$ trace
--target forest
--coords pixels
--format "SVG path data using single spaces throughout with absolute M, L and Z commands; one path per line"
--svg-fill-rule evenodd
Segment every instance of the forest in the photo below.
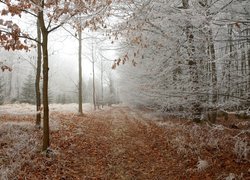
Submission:
M 250 0 L 62 0 L 0 0 L 0 156 L 0 180 L 19 179 L 37 180 L 46 179 L 70 180 L 77 179 L 217 179 L 233 180 L 250 179 Z

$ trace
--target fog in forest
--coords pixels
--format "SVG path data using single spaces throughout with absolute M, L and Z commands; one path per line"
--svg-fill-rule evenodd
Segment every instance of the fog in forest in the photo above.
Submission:
M 92 27 L 87 27 L 82 31 L 81 40 L 82 48 L 81 52 L 82 62 L 82 91 L 83 103 L 93 103 L 94 99 L 103 103 L 125 103 L 136 106 L 140 106 L 162 112 L 171 113 L 188 117 L 199 116 L 205 111 L 219 109 L 247 109 L 249 94 L 249 66 L 249 36 L 248 21 L 249 11 L 245 8 L 250 4 L 246 1 L 237 1 L 233 3 L 221 1 L 209 6 L 209 10 L 205 10 L 201 3 L 195 3 L 186 8 L 181 8 L 182 3 L 158 2 L 139 7 L 135 6 L 131 9 L 127 9 L 126 3 L 120 6 L 124 8 L 119 11 L 114 8 L 113 15 L 105 18 L 101 23 L 100 28 L 93 31 Z M 86 15 L 81 18 L 70 20 L 64 24 L 49 36 L 48 50 L 49 56 L 49 95 L 50 103 L 78 103 L 79 69 L 78 65 L 79 41 L 78 33 L 71 22 L 79 21 L 84 27 L 88 21 Z M 34 91 L 31 86 L 34 86 L 37 63 L 37 48 L 33 47 L 26 51 L 1 51 L 1 63 L 11 68 L 12 71 L 1 71 L 1 91 L 2 103 L 35 103 L 35 99 L 29 99 Z M 36 40 L 36 19 L 25 13 L 21 18 L 14 16 L 9 18 L 19 25 L 23 32 L 27 33 Z M 135 17 L 130 15 L 129 11 L 136 13 Z M 25 94 L 30 95 L 25 98 Z
M 54 1 L 50 0 L 0 0 L 0 148 L 0 173 L 0 179 L 35 179 L 110 179 L 249 179 L 250 168 L 249 164 L 250 156 L 249 122 L 250 114 L 250 0 L 107 0 L 103 1 L 65 0 Z M 12 157 L 14 152 L 18 152 L 16 163 Z M 24 160 L 27 154 L 29 154 L 28 161 Z
M 50 103 L 78 103 L 78 93 L 78 41 L 65 30 L 60 30 L 55 32 L 51 38 L 49 49 L 50 64 L 49 75 L 49 83 Z M 93 86 L 93 62 L 94 60 L 95 76 L 95 85 L 97 89 L 96 96 L 101 96 L 101 71 L 103 71 L 103 85 L 105 96 L 109 96 L 110 87 L 110 81 L 114 81 L 115 77 L 115 71 L 112 70 L 112 65 L 116 56 L 115 47 L 108 41 L 97 44 L 96 45 L 95 38 L 99 38 L 97 33 L 86 32 L 86 36 L 83 41 L 83 65 L 82 63 L 83 71 L 82 75 L 83 79 L 83 91 L 84 103 L 91 103 L 93 94 L 92 90 Z M 2 52 L 3 61 L 7 66 L 11 67 L 12 71 L 1 72 L 1 79 L 4 84 L 3 93 L 4 99 L 4 103 L 23 103 L 36 102 L 33 100 L 26 99 L 22 96 L 26 93 L 24 89 L 28 87 L 29 93 L 33 93 L 33 99 L 35 99 L 35 91 L 34 87 L 35 83 L 36 65 L 36 61 L 37 57 L 35 49 L 31 49 L 29 52 L 17 51 Z M 111 49 L 101 51 L 101 48 L 105 48 L 105 46 Z M 100 37 L 103 42 L 106 37 Z M 113 91 L 117 91 L 115 88 Z M 92 55 L 92 50 L 93 52 L 93 58 Z M 91 36 L 93 36 L 93 41 Z

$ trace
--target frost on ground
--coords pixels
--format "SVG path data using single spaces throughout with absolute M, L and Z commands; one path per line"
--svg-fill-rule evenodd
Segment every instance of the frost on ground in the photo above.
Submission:
M 78 104 L 73 103 L 71 104 L 51 104 L 49 105 L 51 113 L 52 112 L 68 112 L 77 113 L 78 111 Z M 93 110 L 93 105 L 92 105 L 89 103 L 84 103 L 83 106 L 83 110 L 84 112 L 88 112 Z
M 0 147 L 1 145 L 0 152 L 0 179 L 2 180 L 9 179 L 13 179 L 15 176 L 16 171 L 19 171 L 24 163 L 28 162 L 30 157 L 35 155 L 39 147 L 38 146 L 38 142 L 40 141 L 36 135 L 34 131 L 34 125 L 29 122 L 5 122 L 0 124 Z M 28 157 L 28 159 L 25 158 Z
M 36 107 L 34 105 L 26 104 L 4 104 L 6 105 L 1 105 L 0 108 L 0 115 L 8 114 L 19 115 L 31 115 L 36 114 Z
M 36 106 L 34 105 L 23 103 L 21 104 L 9 104 L 1 105 L 0 108 L 0 115 L 8 114 L 19 115 L 36 115 L 34 114 L 39 113 L 41 112 L 36 112 Z M 73 103 L 71 104 L 50 104 L 49 107 L 50 108 L 50 112 L 69 112 L 76 113 L 78 110 L 78 104 Z M 91 104 L 87 103 L 86 103 L 84 104 L 83 105 L 83 111 L 87 111 L 86 112 L 93 110 L 93 106 Z
M 152 114 L 124 106 L 104 107 L 106 108 L 94 111 L 90 105 L 84 105 L 85 116 L 77 116 L 77 104 L 69 105 L 51 105 L 50 123 L 51 127 L 51 148 L 53 153 L 53 157 L 47 157 L 40 152 L 41 142 L 41 131 L 34 128 L 35 116 L 21 116 L 13 114 L 0 114 L 0 133 L 1 147 L 0 151 L 1 171 L 1 178 L 6 179 L 14 176 L 29 179 L 235 179 L 245 179 L 250 176 L 249 148 L 250 144 L 249 128 L 250 122 L 246 120 L 242 121 L 231 117 L 226 122 L 219 119 L 217 124 L 213 125 L 205 123 L 197 124 L 187 120 L 160 117 Z M 22 108 L 15 105 L 12 110 L 16 112 L 21 112 Z M 239 128 L 231 128 L 232 122 Z M 26 111 L 33 106 L 25 106 Z M 2 106 L 10 111 L 11 107 Z

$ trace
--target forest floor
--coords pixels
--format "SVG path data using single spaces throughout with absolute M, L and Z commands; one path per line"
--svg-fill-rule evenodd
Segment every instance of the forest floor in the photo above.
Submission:
M 198 124 L 192 122 L 192 121 L 173 118 L 165 118 L 124 106 L 114 106 L 95 111 L 88 110 L 83 117 L 71 112 L 60 112 L 53 108 L 50 114 L 51 128 L 51 145 L 50 150 L 46 153 L 41 152 L 42 130 L 38 130 L 34 126 L 35 119 L 34 114 L 20 113 L 12 113 L 6 110 L 0 110 L 0 179 L 17 179 L 38 180 L 47 179 L 51 180 L 82 179 L 156 179 L 162 180 L 169 179 L 224 179 L 228 180 L 239 179 L 250 179 L 250 120 L 239 120 L 230 116 L 228 122 L 220 118 L 217 124 L 202 123 Z

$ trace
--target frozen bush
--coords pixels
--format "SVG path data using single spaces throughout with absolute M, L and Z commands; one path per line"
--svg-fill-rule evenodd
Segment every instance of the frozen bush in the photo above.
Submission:
M 234 148 L 234 152 L 237 157 L 237 161 L 248 160 L 248 156 L 249 152 L 248 142 L 245 139 L 237 138 Z

